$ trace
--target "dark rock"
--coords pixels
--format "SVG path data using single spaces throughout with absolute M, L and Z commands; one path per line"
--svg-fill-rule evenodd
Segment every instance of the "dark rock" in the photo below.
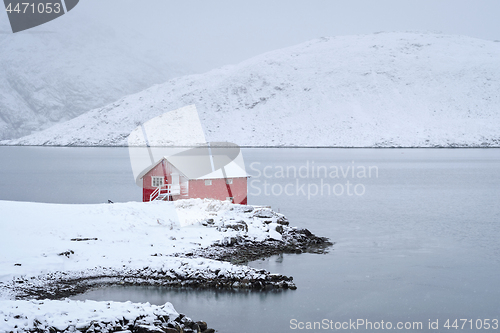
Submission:
M 75 238 L 71 239 L 71 241 L 85 241 L 98 240 L 98 238 Z
M 248 213 L 253 211 L 254 209 L 254 207 L 253 206 L 243 205 L 236 205 L 232 207 L 231 210 L 239 212 Z
M 215 330 L 210 328 L 207 329 L 201 332 L 204 333 L 215 333 Z
M 70 256 L 70 255 L 74 254 L 74 251 L 70 250 L 57 254 L 60 256 L 65 256 L 69 258 Z
M 135 332 L 140 333 L 164 333 L 164 332 L 161 328 L 151 325 L 139 325 L 135 327 Z
M 308 237 L 312 236 L 313 234 L 307 229 L 303 229 L 302 232 L 304 234 Z
M 225 226 L 225 227 L 230 228 L 237 231 L 244 231 L 248 232 L 248 225 L 243 221 L 238 221 L 238 222 L 226 225 Z
M 277 223 L 279 224 L 288 226 L 289 225 L 289 221 L 287 220 L 285 216 L 282 216 L 278 218 Z
M 172 328 L 164 328 L 164 332 L 167 333 L 178 333 L 180 332 L 176 329 Z
M 269 209 L 257 209 L 259 210 L 255 210 L 253 214 L 254 217 L 263 218 L 269 218 L 273 217 L 273 212 Z
M 192 323 L 194 324 L 190 326 L 193 331 L 194 332 L 198 333 L 201 332 L 201 331 L 198 324 L 194 323 Z
M 201 331 L 203 331 L 207 330 L 208 327 L 206 322 L 202 321 L 197 321 L 196 323 L 199 327 Z
M 173 320 L 180 323 L 185 316 L 184 314 L 179 314 L 179 316 Z

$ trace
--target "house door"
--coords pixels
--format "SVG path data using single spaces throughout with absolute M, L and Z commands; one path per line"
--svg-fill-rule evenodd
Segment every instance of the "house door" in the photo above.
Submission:
M 172 177 L 171 192 L 174 195 L 180 195 L 180 189 L 179 178 L 179 174 L 177 173 L 172 173 Z

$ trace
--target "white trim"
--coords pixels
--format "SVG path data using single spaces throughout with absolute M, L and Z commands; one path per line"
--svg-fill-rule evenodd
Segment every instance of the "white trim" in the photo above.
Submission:
M 160 176 L 151 176 L 151 186 L 154 187 L 159 187 L 164 185 L 164 177 Z M 155 180 L 159 180 L 159 184 L 155 184 Z
M 207 179 L 204 181 L 206 186 L 208 186 L 212 185 L 212 180 L 211 179 Z
M 213 172 L 215 171 L 213 159 L 213 156 L 211 150 L 210 143 L 208 143 L 208 152 L 211 165 L 212 171 Z

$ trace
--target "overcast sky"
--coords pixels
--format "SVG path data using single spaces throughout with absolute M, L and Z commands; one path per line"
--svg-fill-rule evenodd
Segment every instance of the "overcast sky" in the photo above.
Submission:
M 351 0 L 347 1 L 319 0 L 254 0 L 250 1 L 222 0 L 80 0 L 79 6 L 61 19 L 78 21 L 76 16 L 112 26 L 118 35 L 127 36 L 133 31 L 145 36 L 149 48 L 186 62 L 197 69 L 204 71 L 227 64 L 233 64 L 264 52 L 290 46 L 323 36 L 362 34 L 384 31 L 426 31 L 465 35 L 490 40 L 500 40 L 500 0 L 477 0 L 473 1 L 455 0 Z M 37 28 L 42 30 L 53 29 L 58 26 L 48 24 Z M 3 12 L 0 19 L 7 20 Z

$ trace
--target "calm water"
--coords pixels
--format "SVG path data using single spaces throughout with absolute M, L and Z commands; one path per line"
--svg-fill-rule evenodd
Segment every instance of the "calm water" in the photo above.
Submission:
M 374 322 L 422 321 L 426 332 L 429 320 L 439 320 L 440 332 L 446 319 L 498 319 L 500 311 L 500 246 L 498 240 L 500 233 L 500 149 L 245 149 L 244 154 L 247 170 L 253 176 L 249 181 L 249 203 L 270 205 L 288 216 L 293 225 L 308 228 L 316 234 L 329 237 L 337 243 L 327 255 L 304 254 L 279 256 L 251 263 L 255 267 L 264 268 L 272 272 L 294 276 L 298 289 L 279 293 L 194 291 L 147 288 L 115 287 L 93 291 L 78 297 L 82 299 L 146 301 L 157 304 L 171 301 L 177 310 L 195 319 L 203 319 L 220 332 L 291 332 L 290 319 L 306 322 L 323 320 L 344 321 L 364 319 Z M 134 184 L 126 148 L 54 148 L 0 147 L 0 199 L 71 203 L 141 200 L 141 190 Z M 356 172 L 375 166 L 379 177 L 360 178 Z M 329 173 L 337 167 L 341 178 L 331 178 L 313 168 L 325 166 Z M 288 178 L 279 171 L 292 166 L 306 177 L 294 176 L 290 168 Z M 356 175 L 344 174 L 348 167 L 355 167 Z M 351 195 L 347 194 L 346 180 L 351 183 Z M 357 189 L 360 195 L 353 193 L 355 184 Z

